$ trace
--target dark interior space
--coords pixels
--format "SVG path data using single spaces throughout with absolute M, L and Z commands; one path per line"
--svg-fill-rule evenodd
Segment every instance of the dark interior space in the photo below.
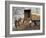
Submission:
M 24 17 L 29 18 L 30 18 L 30 16 L 31 10 L 24 10 Z

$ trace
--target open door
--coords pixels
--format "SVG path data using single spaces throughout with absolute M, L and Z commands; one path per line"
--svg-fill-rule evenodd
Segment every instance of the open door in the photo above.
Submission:
M 24 18 L 27 18 L 25 19 L 30 18 L 31 14 L 31 10 L 24 10 Z

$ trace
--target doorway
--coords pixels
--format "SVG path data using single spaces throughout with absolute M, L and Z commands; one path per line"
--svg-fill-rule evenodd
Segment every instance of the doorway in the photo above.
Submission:
M 30 18 L 31 14 L 31 10 L 24 10 L 24 18 L 27 18 L 25 19 Z

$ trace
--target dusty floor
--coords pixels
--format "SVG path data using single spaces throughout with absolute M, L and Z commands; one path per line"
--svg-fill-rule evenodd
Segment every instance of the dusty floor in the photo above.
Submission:
M 26 20 L 23 21 L 23 19 L 21 20 L 20 18 L 19 23 L 17 20 L 15 23 L 15 28 L 12 30 L 15 31 L 26 30 L 40 30 L 40 21 L 31 21 L 30 19 Z

